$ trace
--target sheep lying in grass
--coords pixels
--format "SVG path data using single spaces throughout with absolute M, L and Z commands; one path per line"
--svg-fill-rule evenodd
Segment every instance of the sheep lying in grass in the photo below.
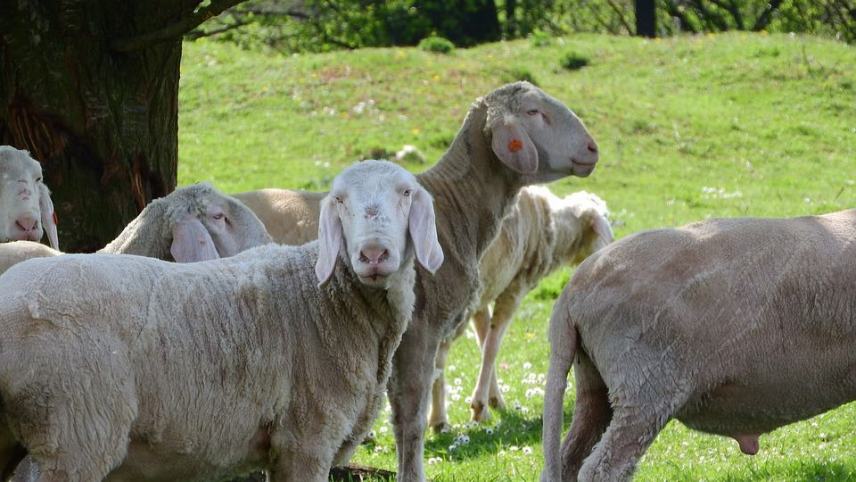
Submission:
M 296 247 L 268 245 L 225 259 L 199 263 L 176 264 L 138 256 L 70 255 L 30 260 L 16 265 L 0 277 L 0 448 L 0 462 L 7 465 L 15 440 L 28 450 L 25 464 L 44 480 L 219 480 L 258 468 L 268 469 L 272 481 L 325 481 L 333 463 L 345 461 L 369 430 L 382 402 L 393 353 L 410 319 L 414 302 L 414 256 L 427 271 L 435 272 L 444 260 L 435 229 L 432 199 L 411 174 L 390 162 L 366 161 L 343 171 L 322 203 L 319 241 Z
M 193 262 L 232 256 L 247 249 L 268 243 L 272 241 L 261 222 L 251 210 L 235 199 L 224 195 L 208 184 L 203 183 L 181 188 L 166 196 L 152 201 L 115 239 L 98 253 L 131 254 L 181 262 Z M 40 244 L 26 241 L 0 244 L 0 274 L 18 262 L 36 257 L 56 256 L 63 253 Z
M 499 230 L 502 220 L 523 185 L 547 182 L 571 175 L 586 176 L 592 172 L 598 159 L 597 145 L 574 113 L 563 104 L 529 83 L 518 82 L 498 88 L 472 105 L 452 145 L 435 166 L 416 177 L 435 198 L 438 235 L 447 259 L 435 277 L 418 276 L 413 321 L 403 336 L 400 348 L 396 353 L 388 391 L 398 455 L 398 477 L 400 481 L 424 481 L 422 457 L 429 396 L 435 373 L 435 356 L 441 341 L 451 335 L 466 318 L 467 310 L 473 303 L 479 288 L 478 261 Z M 282 206 L 267 205 L 263 208 L 271 212 L 282 211 Z M 255 211 L 264 219 L 273 219 L 260 211 Z M 279 232 L 289 233 L 293 226 L 287 226 Z M 275 226 L 267 225 L 269 231 L 277 232 Z M 274 236 L 277 242 L 286 242 Z
M 856 295 L 856 209 L 824 215 L 784 219 L 720 219 L 691 224 L 681 228 L 642 232 L 605 247 L 582 263 L 555 306 L 550 323 L 551 352 L 544 409 L 543 441 L 546 464 L 541 480 L 629 480 L 640 457 L 672 417 L 694 429 L 735 438 L 744 454 L 756 454 L 760 435 L 856 399 Z M 571 430 L 560 449 L 564 389 L 571 364 L 576 376 L 576 406 Z
M 39 241 L 46 233 L 52 248 L 59 249 L 56 224 L 56 217 L 47 186 L 43 182 L 41 165 L 30 157 L 28 152 L 8 146 L 0 146 L 0 242 L 19 240 Z
M 606 203 L 596 195 L 583 191 L 560 198 L 541 185 L 522 188 L 513 207 L 503 221 L 500 232 L 484 254 L 479 263 L 479 272 L 482 288 L 472 319 L 482 354 L 481 367 L 471 403 L 473 420 L 481 422 L 489 418 L 488 403 L 495 408 L 504 407 L 495 372 L 496 358 L 502 338 L 523 297 L 544 278 L 562 266 L 576 265 L 589 255 L 612 241 L 613 235 L 607 218 L 608 214 Z M 446 355 L 452 340 L 442 343 L 437 356 L 437 365 L 440 375 L 435 382 L 429 425 L 440 432 L 446 425 L 444 372 Z M 459 336 L 467 329 L 464 323 L 455 336 Z

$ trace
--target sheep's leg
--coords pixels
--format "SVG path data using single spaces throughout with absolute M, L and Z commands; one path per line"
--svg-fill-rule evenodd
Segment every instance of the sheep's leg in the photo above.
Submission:
M 571 427 L 562 445 L 562 472 L 564 480 L 576 480 L 584 459 L 591 453 L 592 449 L 600 439 L 609 424 L 612 417 L 612 410 L 609 403 L 607 387 L 589 358 L 584 352 L 578 350 L 575 368 L 576 398 L 574 413 Z
M 424 436 L 426 421 L 426 411 L 435 363 L 435 357 L 440 340 L 439 330 L 429 325 L 426 321 L 414 316 L 409 328 L 404 334 L 400 345 L 394 356 L 393 372 L 388 387 L 398 458 L 398 482 L 421 482 L 425 480 L 423 466 Z
M 514 313 L 519 305 L 520 297 L 515 294 L 508 294 L 504 293 L 496 300 L 482 352 L 482 361 L 478 381 L 472 396 L 472 420 L 480 422 L 486 421 L 491 417 L 487 407 L 489 405 L 501 408 L 505 406 L 498 388 L 494 394 L 490 394 L 492 386 L 496 384 L 496 375 L 495 364 L 501 342 L 505 332 L 513 317 Z
M 446 338 L 440 344 L 435 359 L 435 377 L 432 388 L 432 401 L 428 424 L 437 433 L 441 433 L 448 425 L 448 417 L 446 407 L 446 399 L 445 366 L 452 339 Z
M 619 481 L 630 480 L 638 461 L 673 414 L 674 399 L 669 399 L 665 392 L 661 392 L 666 398 L 668 404 L 656 406 L 638 399 L 627 402 L 620 401 L 613 403 L 612 419 L 601 439 L 595 446 L 590 456 L 585 459 L 579 472 L 579 479 L 586 481 Z

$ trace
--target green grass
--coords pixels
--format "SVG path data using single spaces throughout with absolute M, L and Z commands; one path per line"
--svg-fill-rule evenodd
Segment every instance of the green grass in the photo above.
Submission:
M 438 55 L 408 47 L 294 56 L 249 52 L 211 41 L 185 45 L 180 96 L 180 185 L 208 179 L 227 192 L 274 186 L 323 190 L 342 167 L 376 149 L 395 151 L 405 144 L 415 144 L 431 160 L 438 159 L 454 136 L 471 101 L 508 80 L 509 72 L 527 72 L 545 90 L 565 102 L 582 117 L 601 146 L 601 163 L 591 178 L 562 180 L 550 186 L 558 194 L 586 188 L 609 202 L 619 237 L 644 229 L 677 225 L 712 216 L 786 216 L 826 212 L 856 206 L 856 50 L 843 44 L 804 36 L 726 34 L 652 41 L 625 37 L 575 36 L 536 46 L 530 41 L 502 42 Z M 541 396 L 525 397 L 547 368 L 546 324 L 553 301 L 569 276 L 564 271 L 545 280 L 523 303 L 501 349 L 499 375 L 508 388 L 509 411 L 495 416 L 490 435 L 481 427 L 468 426 L 467 403 L 477 373 L 478 353 L 473 339 L 460 339 L 451 352 L 447 377 L 461 398 L 449 401 L 452 433 L 427 437 L 428 476 L 442 482 L 535 480 L 541 464 L 540 433 Z M 856 403 L 761 437 L 761 452 L 755 457 L 742 456 L 732 440 L 691 432 L 675 421 L 664 430 L 640 464 L 638 480 L 856 480 Z M 395 450 L 387 413 L 377 423 L 377 443 L 359 450 L 357 461 L 394 470 Z M 570 50 L 590 60 L 587 66 L 573 72 L 560 68 L 560 58 Z M 449 451 L 458 434 L 468 434 L 471 443 Z M 413 164 L 406 167 L 419 172 L 431 164 Z M 573 396 L 570 392 L 565 403 L 570 416 Z

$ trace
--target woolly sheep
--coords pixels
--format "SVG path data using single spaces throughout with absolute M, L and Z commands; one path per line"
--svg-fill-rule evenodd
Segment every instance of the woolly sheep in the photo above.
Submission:
M 749 218 L 708 220 L 678 228 L 642 232 L 605 247 L 582 263 L 554 307 L 549 330 L 551 350 L 544 409 L 543 443 L 546 464 L 541 481 L 580 480 L 629 480 L 639 459 L 669 419 L 676 418 L 692 429 L 735 438 L 744 454 L 757 453 L 759 436 L 781 426 L 813 416 L 855 399 L 856 328 L 856 208 L 825 215 L 782 219 Z M 573 363 L 576 380 L 576 405 L 571 429 L 560 449 L 563 397 L 567 375 Z
M 42 170 L 40 164 L 29 156 L 29 152 L 5 145 L 0 147 L 0 242 L 19 240 L 39 241 L 45 233 L 52 247 L 59 250 L 55 214 L 49 191 L 42 178 Z
M 399 481 L 425 481 L 422 460 L 428 401 L 434 375 L 435 356 L 440 342 L 454 332 L 466 319 L 466 311 L 473 303 L 479 287 L 478 260 L 497 233 L 504 215 L 513 204 L 516 194 L 524 185 L 547 182 L 571 175 L 586 177 L 593 171 L 598 158 L 597 145 L 576 115 L 562 103 L 526 81 L 501 86 L 472 105 L 453 143 L 437 164 L 416 178 L 435 197 L 438 235 L 447 260 L 434 277 L 418 276 L 413 320 L 403 337 L 394 359 L 393 370 L 388 389 L 397 448 Z M 289 205 L 269 206 L 268 212 L 281 212 Z M 312 206 L 311 199 L 297 206 Z M 302 218 L 304 229 L 312 221 Z M 274 226 L 267 224 L 268 231 L 277 232 Z M 274 233 L 274 241 L 285 242 Z M 255 211 L 265 220 L 264 211 Z
M 326 481 L 331 465 L 347 459 L 369 429 L 381 405 L 393 353 L 410 318 L 414 301 L 414 256 L 427 271 L 435 271 L 444 260 L 437 238 L 431 197 L 408 171 L 387 162 L 367 161 L 345 170 L 334 180 L 332 192 L 322 201 L 319 241 L 296 247 L 266 245 L 230 258 L 199 263 L 177 264 L 140 256 L 72 255 L 30 260 L 13 267 L 0 278 L 0 392 L 2 403 L 0 442 L 4 464 L 9 459 L 14 436 L 29 452 L 24 462 L 45 480 L 94 481 L 109 475 L 109 480 L 219 480 L 260 467 L 270 470 L 271 481 Z
M 593 252 L 613 241 L 613 235 L 609 224 L 606 203 L 596 195 L 582 191 L 560 198 L 542 186 L 528 186 L 520 191 L 516 202 L 504 220 L 499 234 L 484 254 L 479 263 L 479 274 L 482 287 L 472 318 L 482 356 L 481 367 L 471 403 L 473 420 L 481 422 L 489 419 L 488 405 L 498 408 L 504 407 L 495 372 L 495 361 L 503 335 L 523 297 L 544 278 L 562 266 L 576 265 Z M 440 374 L 435 383 L 429 426 L 440 432 L 447 425 L 444 378 L 445 359 L 452 340 L 442 343 L 437 356 L 437 364 Z M 455 335 L 459 336 L 467 329 L 464 323 Z
M 166 196 L 152 201 L 117 237 L 98 253 L 131 254 L 181 262 L 192 262 L 231 256 L 247 249 L 272 242 L 262 223 L 251 210 L 235 199 L 224 195 L 208 184 L 204 183 L 181 188 Z M 35 242 L 20 241 L 0 244 L 0 274 L 11 266 L 26 259 L 59 255 L 61 252 Z

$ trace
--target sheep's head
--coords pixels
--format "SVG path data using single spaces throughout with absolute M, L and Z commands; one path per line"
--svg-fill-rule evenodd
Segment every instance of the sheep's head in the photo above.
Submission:
M 399 270 L 413 254 L 421 265 L 433 274 L 440 266 L 444 258 L 437 236 L 432 198 L 411 173 L 390 162 L 369 160 L 354 165 L 346 169 L 335 178 L 330 193 L 322 200 L 319 224 L 319 254 L 315 271 L 321 285 L 332 275 L 337 259 L 341 258 L 357 275 L 362 283 L 371 286 L 386 287 L 391 275 Z
M 528 82 L 518 82 L 501 87 L 484 98 L 487 107 L 486 134 L 490 136 L 492 149 L 502 163 L 522 176 L 526 183 L 547 182 L 570 175 L 584 177 L 591 174 L 598 160 L 598 146 L 580 119 L 565 105 Z
M 28 152 L 8 146 L 0 146 L 0 242 L 15 240 L 39 241 L 46 232 L 53 249 L 59 249 L 54 209 L 47 186 L 43 183 L 41 165 L 30 157 Z
M 248 249 L 268 243 L 272 241 L 263 224 L 252 211 L 239 201 L 223 194 L 206 183 L 202 183 L 178 189 L 164 199 L 168 204 L 168 217 L 172 239 L 170 251 L 174 259 L 179 262 L 193 262 L 232 256 Z

